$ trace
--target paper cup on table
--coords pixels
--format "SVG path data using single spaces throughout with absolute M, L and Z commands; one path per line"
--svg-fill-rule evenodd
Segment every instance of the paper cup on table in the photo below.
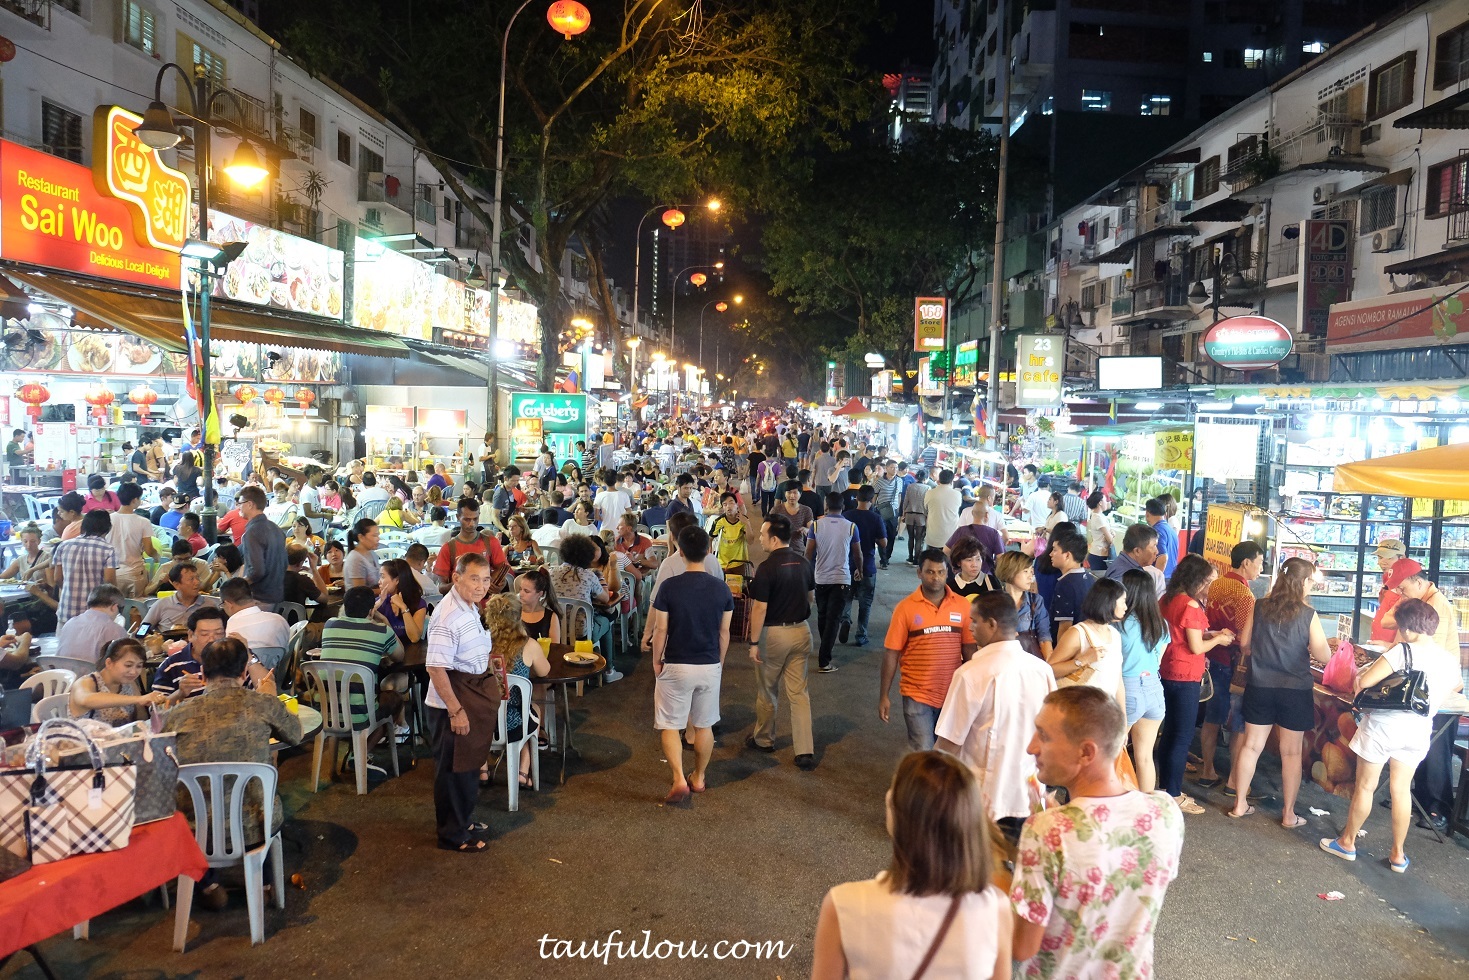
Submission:
M 579 653 L 591 654 L 593 651 L 592 642 L 589 640 L 581 639 L 575 641 L 574 648 L 574 652 Z
M 279 699 L 293 716 L 299 714 L 299 704 L 298 699 L 294 696 L 286 694 L 280 694 Z

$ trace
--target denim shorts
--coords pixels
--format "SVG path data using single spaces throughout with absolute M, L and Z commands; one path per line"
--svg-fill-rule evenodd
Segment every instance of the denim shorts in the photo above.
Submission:
M 1145 718 L 1155 721 L 1162 721 L 1165 716 L 1165 701 L 1161 682 L 1156 672 L 1135 676 L 1124 676 L 1127 723 L 1129 728 L 1139 720 Z

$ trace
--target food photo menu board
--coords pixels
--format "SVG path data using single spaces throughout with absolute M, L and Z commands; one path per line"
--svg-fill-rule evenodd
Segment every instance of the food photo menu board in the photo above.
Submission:
M 337 250 L 310 240 L 300 238 L 211 209 L 208 238 L 215 244 L 246 242 L 245 250 L 215 283 L 213 295 L 245 303 L 337 320 L 342 319 L 344 288 L 344 255 Z

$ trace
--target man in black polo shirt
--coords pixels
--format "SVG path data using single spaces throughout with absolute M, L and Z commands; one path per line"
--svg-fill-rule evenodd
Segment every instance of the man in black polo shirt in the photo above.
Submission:
M 810 562 L 789 547 L 792 534 L 791 521 L 774 510 L 761 527 L 760 542 L 770 555 L 757 569 L 749 587 L 750 611 L 751 659 L 757 664 L 758 684 L 755 732 L 746 739 L 746 747 L 773 753 L 776 715 L 782 687 L 791 710 L 795 764 L 805 771 L 815 767 L 810 701 L 807 687 L 808 663 L 813 641 L 808 621 L 814 596 L 815 580 Z

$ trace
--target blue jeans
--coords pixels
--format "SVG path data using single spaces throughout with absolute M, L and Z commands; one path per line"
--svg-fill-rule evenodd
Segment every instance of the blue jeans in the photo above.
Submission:
M 871 608 L 874 600 L 876 576 L 864 574 L 863 578 L 850 587 L 850 600 L 856 602 L 858 606 L 857 631 L 856 639 L 859 643 L 867 639 Z M 850 602 L 843 607 L 842 623 L 851 623 Z
M 933 749 L 935 742 L 935 731 L 940 709 L 905 696 L 901 698 L 910 751 L 928 751 Z
M 1159 738 L 1160 761 L 1157 785 L 1174 797 L 1181 795 L 1188 751 L 1194 735 L 1199 707 L 1200 681 L 1173 681 L 1162 679 L 1166 711 Z

